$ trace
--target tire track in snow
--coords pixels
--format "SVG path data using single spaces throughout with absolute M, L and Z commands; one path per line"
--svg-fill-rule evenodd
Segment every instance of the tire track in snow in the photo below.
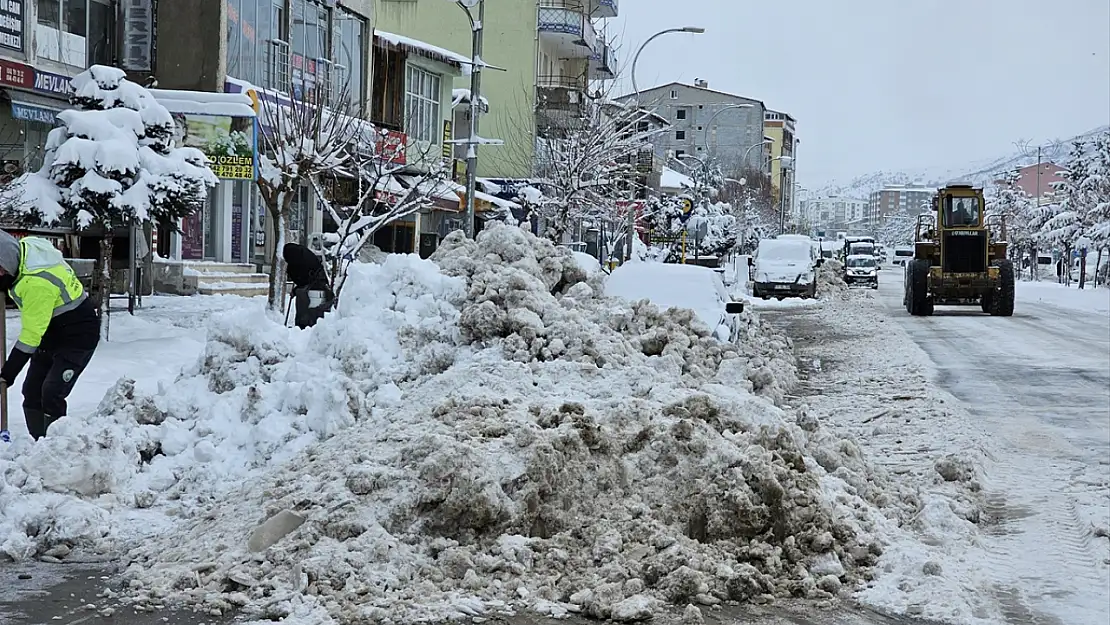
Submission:
M 1076 424 L 1093 415 L 1076 414 L 1059 403 L 1058 393 L 1082 397 L 1106 392 L 1083 370 L 1076 368 L 1044 367 L 1067 386 L 1052 388 L 1033 368 L 1014 362 L 1022 357 L 1004 353 L 1006 346 L 1015 340 L 1012 331 L 991 317 L 956 316 L 919 319 L 911 334 L 932 357 L 940 375 L 939 383 L 964 400 L 997 444 L 985 470 L 980 546 L 983 552 L 982 580 L 985 590 L 998 604 L 1008 625 L 1105 625 L 1110 607 L 1110 577 L 1091 528 L 1080 519 L 1078 500 L 1065 489 L 1090 468 L 1090 462 L 1100 451 L 1082 443 L 1090 439 L 1075 431 L 1061 436 L 1055 422 Z M 1063 342 L 1078 342 L 1079 334 L 1066 331 L 1047 331 L 1034 321 L 1021 320 L 1022 331 L 1041 330 L 1040 336 L 1022 337 L 1022 351 L 1045 350 L 1046 356 L 1058 359 Z

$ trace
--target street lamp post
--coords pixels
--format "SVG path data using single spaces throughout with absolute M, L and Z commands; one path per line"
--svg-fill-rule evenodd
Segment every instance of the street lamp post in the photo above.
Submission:
M 709 136 L 710 128 L 714 120 L 722 113 L 726 111 L 754 107 L 750 104 L 736 104 L 726 106 L 716 111 L 709 119 L 705 125 L 703 136 L 703 143 L 704 149 L 707 155 L 709 154 Z
M 780 168 L 780 182 L 779 186 L 780 194 L 780 215 L 779 234 L 785 234 L 786 205 L 787 191 L 785 184 L 786 178 L 786 172 L 793 160 L 793 157 L 786 155 L 770 158 L 770 162 L 777 161 L 781 161 Z
M 636 107 L 640 108 L 640 93 L 636 80 L 636 72 L 639 57 L 648 44 L 659 37 L 672 33 L 684 33 L 701 34 L 705 32 L 705 28 L 688 26 L 686 27 L 667 29 L 654 34 L 641 44 L 634 55 L 631 67 L 631 78 L 633 90 L 633 97 Z M 628 231 L 626 239 L 626 260 L 631 260 L 633 251 L 633 239 L 636 233 L 636 216 L 634 202 L 629 202 Z
M 472 30 L 471 86 L 470 93 L 467 148 L 466 159 L 466 198 L 464 220 L 464 232 L 468 238 L 474 238 L 476 234 L 475 201 L 477 170 L 477 148 L 479 127 L 478 118 L 480 112 L 481 66 L 482 60 L 484 12 L 485 5 L 484 0 L 457 0 L 458 6 L 464 10 L 470 22 Z M 471 10 L 477 5 L 478 14 L 476 19 Z
M 747 163 L 747 156 L 753 148 L 764 146 L 773 143 L 773 140 L 765 139 L 758 143 L 754 144 L 746 149 L 742 155 L 741 159 L 741 163 Z

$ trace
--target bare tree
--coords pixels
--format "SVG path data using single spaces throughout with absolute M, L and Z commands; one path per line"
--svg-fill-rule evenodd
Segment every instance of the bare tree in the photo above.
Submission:
M 439 154 L 439 145 L 431 144 L 417 155 L 418 168 L 409 167 L 407 159 L 397 159 L 394 155 L 406 153 L 405 146 L 398 146 L 400 150 L 381 150 L 385 137 L 383 132 L 373 134 L 381 140 L 369 141 L 363 136 L 353 143 L 342 172 L 352 183 L 344 193 L 335 177 L 317 171 L 309 179 L 325 210 L 338 227 L 336 233 L 327 237 L 325 254 L 331 289 L 338 300 L 350 266 L 383 226 L 431 207 L 435 197 L 458 198 L 456 185 L 449 180 L 450 170 Z
M 660 131 L 651 129 L 651 114 L 641 109 L 611 101 L 586 102 L 583 118 L 577 127 L 563 129 L 537 141 L 536 168 L 539 182 L 546 197 L 537 207 L 538 213 L 546 221 L 548 238 L 563 244 L 576 219 L 612 219 L 618 216 L 618 201 L 629 196 L 638 184 L 637 158 L 641 152 L 652 150 L 647 140 Z
M 368 122 L 347 114 L 355 110 L 346 91 L 329 103 L 324 89 L 304 97 L 283 98 L 269 94 L 261 99 L 260 121 L 263 141 L 257 185 L 270 217 L 272 249 L 270 259 L 271 268 L 268 295 L 268 307 L 280 311 L 284 307 L 286 272 L 283 249 L 291 234 L 290 219 L 294 200 L 302 185 L 309 184 L 320 175 L 343 168 L 351 157 L 350 149 L 362 136 L 372 131 Z M 291 82 L 288 94 L 296 92 Z

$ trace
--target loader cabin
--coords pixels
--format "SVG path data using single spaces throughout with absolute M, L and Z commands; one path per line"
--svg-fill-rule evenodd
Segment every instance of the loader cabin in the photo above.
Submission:
M 982 190 L 968 185 L 953 184 L 939 190 L 934 197 L 934 207 L 938 228 L 924 238 L 928 241 L 923 244 L 919 236 L 917 258 L 929 258 L 931 266 L 946 274 L 970 274 L 986 273 L 989 265 L 989 235 L 984 226 L 984 203 Z

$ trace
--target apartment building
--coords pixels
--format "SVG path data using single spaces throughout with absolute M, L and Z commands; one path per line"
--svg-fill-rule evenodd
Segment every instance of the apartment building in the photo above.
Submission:
M 505 141 L 502 146 L 480 148 L 479 176 L 497 179 L 526 178 L 533 174 L 537 138 L 580 126 L 584 106 L 599 83 L 615 77 L 616 57 L 604 34 L 604 20 L 618 15 L 618 0 L 519 0 L 487 3 L 483 25 L 483 60 L 499 69 L 483 70 L 481 95 L 488 112 L 480 117 L 480 135 Z M 437 46 L 468 54 L 471 49 L 471 30 L 467 15 L 455 3 L 438 0 L 378 0 L 376 17 L 378 29 L 429 42 Z M 469 80 L 459 79 L 455 84 L 460 96 L 455 117 L 455 136 L 464 137 L 468 126 L 467 109 Z
M 116 48 L 115 7 L 112 0 L 6 0 L 0 3 L 0 99 L 0 154 L 5 179 L 13 178 L 23 171 L 41 166 L 47 133 L 54 127 L 55 114 L 68 107 L 69 78 L 92 64 L 112 62 Z
M 777 206 L 784 206 L 787 213 L 791 215 L 795 200 L 795 177 L 798 141 L 796 134 L 796 120 L 787 113 L 767 109 L 763 116 L 763 134 L 769 142 L 769 173 L 772 186 L 772 196 Z
M 670 167 L 683 171 L 694 165 L 690 160 L 683 165 L 677 164 L 687 155 L 703 160 L 712 159 L 727 170 L 753 168 L 766 172 L 768 153 L 764 143 L 763 118 L 766 109 L 762 101 L 710 89 L 707 81 L 697 79 L 693 85 L 674 82 L 616 98 L 623 103 L 637 102 L 664 118 L 670 125 L 666 132 L 658 135 L 652 140 L 656 157 Z
M 928 212 L 931 208 L 932 199 L 936 190 L 929 187 L 910 185 L 908 186 L 887 186 L 872 192 L 869 197 L 864 222 L 871 228 L 877 228 L 882 226 L 888 217 L 898 215 L 913 217 L 923 212 Z
M 845 197 L 826 196 L 807 199 L 800 201 L 801 213 L 808 222 L 816 228 L 828 231 L 840 231 L 847 230 L 849 224 L 863 219 L 867 209 L 867 200 Z
M 1040 203 L 1051 197 L 1055 189 L 1052 183 L 1061 181 L 1060 172 L 1066 171 L 1062 167 L 1050 162 L 1041 162 L 1043 163 L 1029 165 L 1018 169 L 1015 184 L 1029 197 L 1035 199 Z M 994 184 L 1002 184 L 1005 180 L 996 180 Z

